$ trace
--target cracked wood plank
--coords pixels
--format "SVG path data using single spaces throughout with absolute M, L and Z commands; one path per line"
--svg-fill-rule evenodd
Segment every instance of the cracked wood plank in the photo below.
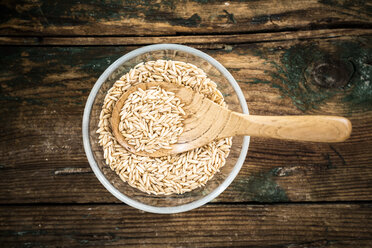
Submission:
M 337 39 L 351 37 L 357 37 L 372 36 L 372 31 L 369 29 L 344 29 L 329 29 L 279 32 L 269 33 L 242 34 L 228 35 L 200 35 L 178 36 L 137 37 L 134 36 L 130 37 L 13 37 L 8 37 L 4 36 L 0 37 L 0 45 L 23 46 L 57 46 L 61 45 L 66 46 L 79 46 L 84 45 L 88 46 L 105 45 L 145 45 L 162 43 L 195 44 L 199 47 L 212 48 L 223 48 L 224 44 L 256 43 L 259 42 L 274 42 L 298 40 L 323 39 Z

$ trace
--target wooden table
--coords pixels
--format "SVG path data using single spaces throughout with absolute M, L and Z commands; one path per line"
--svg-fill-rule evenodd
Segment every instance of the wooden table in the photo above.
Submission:
M 0 91 L 0 247 L 74 247 L 78 246 L 209 247 L 368 247 L 372 246 L 372 33 L 372 6 L 370 1 L 335 0 L 283 1 L 146 1 L 49 1 L 38 0 L 21 3 L 5 0 L 1 4 L 0 39 L 1 48 Z M 181 43 L 200 49 L 217 59 L 233 74 L 243 91 L 251 114 L 271 115 L 321 114 L 346 116 L 351 120 L 353 127 L 352 137 L 344 143 L 323 144 L 295 142 L 252 138 L 244 166 L 235 181 L 213 202 L 190 212 L 170 215 L 159 215 L 142 212 L 120 202 L 101 185 L 91 170 L 83 150 L 81 125 L 84 106 L 90 90 L 101 73 L 120 56 L 141 46 L 154 43 Z

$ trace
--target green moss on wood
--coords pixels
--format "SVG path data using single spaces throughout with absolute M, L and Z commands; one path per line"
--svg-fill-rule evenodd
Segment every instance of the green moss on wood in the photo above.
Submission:
M 169 18 L 169 20 L 167 16 L 164 16 L 164 19 L 168 20 L 168 22 L 172 25 L 179 26 L 194 27 L 198 26 L 201 22 L 201 17 L 196 13 L 194 13 L 191 17 L 187 18 L 181 18 L 177 17 Z
M 273 70 L 265 71 L 271 78 L 271 80 L 265 80 L 254 78 L 247 82 L 255 84 L 259 83 L 268 84 L 272 87 L 278 89 L 284 97 L 289 97 L 297 108 L 304 112 L 315 109 L 337 94 L 341 94 L 345 95 L 344 100 L 349 106 L 354 107 L 372 108 L 372 85 L 370 84 L 372 71 L 370 54 L 372 54 L 372 49 L 364 46 L 356 42 L 333 42 L 335 51 L 330 52 L 321 48 L 315 43 L 298 44 L 283 50 L 279 61 L 272 61 L 268 60 L 264 52 L 257 52 L 256 56 L 263 58 L 272 66 Z M 328 68 L 325 72 L 321 70 L 322 66 Z
M 225 10 L 223 10 L 226 15 L 226 16 L 229 21 L 230 22 L 236 24 L 234 23 L 238 23 L 236 21 L 233 13 L 229 13 L 228 11 L 224 9 Z
M 338 51 L 341 55 L 342 59 L 350 61 L 353 64 L 355 71 L 352 77 L 348 86 L 351 90 L 343 99 L 344 102 L 348 103 L 351 108 L 360 107 L 364 109 L 372 109 L 372 48 L 364 48 L 359 44 L 350 42 L 338 44 Z
M 252 18 L 250 23 L 256 25 L 261 24 L 261 25 L 266 23 L 270 21 L 278 21 L 286 14 L 274 14 L 270 15 L 261 15 L 255 16 Z
M 313 62 L 325 60 L 327 55 L 315 45 L 312 44 L 307 46 L 300 45 L 296 45 L 286 50 L 282 55 L 279 63 L 272 61 L 268 61 L 274 69 L 274 71 L 265 71 L 271 76 L 272 80 L 268 81 L 269 80 L 252 79 L 249 83 L 260 83 L 269 84 L 273 87 L 279 89 L 284 96 L 290 97 L 294 105 L 300 110 L 305 111 L 317 107 L 320 103 L 334 94 L 332 91 L 325 91 L 312 87 L 306 80 L 306 71 L 310 64 L 315 63 Z
M 368 0 L 320 0 L 319 2 L 326 5 L 333 7 L 333 8 L 336 7 L 351 11 L 356 11 L 360 14 L 363 14 L 372 15 L 372 6 Z
M 81 97 L 81 93 L 87 93 L 92 86 L 92 84 L 105 69 L 118 58 L 127 52 L 121 48 L 116 47 L 102 48 L 87 47 L 83 48 L 79 47 L 25 47 L 1 47 L 0 51 L 2 55 L 0 59 L 2 66 L 0 70 L 0 78 L 2 79 L 0 87 L 0 100 L 10 102 L 23 102 L 34 105 L 41 105 L 45 101 L 57 102 L 59 99 L 48 98 L 46 92 L 46 87 L 50 87 L 51 92 L 62 89 L 76 92 Z M 22 94 L 15 94 L 31 88 L 44 88 L 41 92 L 42 96 L 38 96 L 38 91 L 32 90 L 33 94 L 24 95 Z M 81 98 L 74 100 L 73 95 L 69 95 L 71 103 L 82 104 Z M 64 78 L 63 73 L 74 73 L 77 78 Z M 72 82 L 77 82 L 79 86 L 74 86 Z
M 245 200 L 251 201 L 264 202 L 288 202 L 289 200 L 285 192 L 276 182 L 273 177 L 274 177 L 273 172 L 269 172 L 265 173 L 259 173 L 251 176 L 245 179 L 241 179 L 236 181 L 232 186 L 235 187 L 235 190 L 242 193 Z

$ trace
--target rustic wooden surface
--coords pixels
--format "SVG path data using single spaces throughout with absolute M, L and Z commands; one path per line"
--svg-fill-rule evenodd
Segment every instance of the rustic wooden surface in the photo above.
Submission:
M 355 204 L 257 205 L 209 205 L 187 213 L 168 215 L 159 215 L 140 212 L 130 207 L 121 204 L 107 205 L 22 206 L 0 207 L 1 238 L 6 245 L 15 246 L 21 243 L 26 247 L 51 246 L 63 246 L 67 247 L 84 246 L 96 247 L 109 246 L 137 246 L 162 247 L 166 246 L 185 247 L 229 247 L 233 246 L 276 247 L 367 247 L 372 241 L 372 220 L 370 204 Z
M 147 0 L 122 1 L 118 0 L 102 1 L 93 0 L 84 2 L 41 0 L 37 0 L 18 4 L 8 0 L 2 2 L 2 21 L 0 25 L 0 30 L 3 35 L 72 36 L 90 35 L 109 36 L 116 35 L 125 36 L 169 35 L 197 33 L 202 34 L 255 32 L 269 30 L 288 30 L 304 28 L 339 27 L 360 27 L 367 28 L 371 26 L 370 19 L 371 5 L 367 1 L 309 0 L 253 1 L 215 1 L 207 0 L 177 1 L 167 0 L 163 1 Z
M 107 1 L 71 2 L 38 0 L 26 2 L 1 1 L 0 10 L 0 105 L 0 247 L 63 247 L 86 246 L 95 247 L 133 245 L 156 247 L 170 246 L 185 247 L 247 246 L 262 247 L 368 247 L 372 242 L 371 224 L 372 202 L 372 5 L 367 1 L 330 0 L 310 1 L 183 1 Z M 352 137 L 344 143 L 328 144 L 306 143 L 252 138 L 243 168 L 232 184 L 214 201 L 196 210 L 176 215 L 159 215 L 144 213 L 120 203 L 98 181 L 89 167 L 82 145 L 81 124 L 84 105 L 91 88 L 104 69 L 122 55 L 143 45 L 155 43 L 182 43 L 198 48 L 216 58 L 233 74 L 243 91 L 251 114 L 268 115 L 318 114 L 347 116 L 353 124 Z M 234 150 L 230 156 L 238 156 Z

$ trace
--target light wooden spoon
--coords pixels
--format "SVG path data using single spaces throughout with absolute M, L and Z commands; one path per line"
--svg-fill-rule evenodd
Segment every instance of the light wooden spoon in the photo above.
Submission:
M 139 84 L 130 88 L 117 102 L 113 110 L 111 120 L 111 125 L 113 133 L 119 143 L 128 150 L 138 155 L 154 157 L 160 157 L 187 151 L 200 147 L 209 143 L 214 140 L 239 135 L 262 137 L 281 139 L 302 141 L 325 142 L 340 142 L 346 140 L 350 135 L 352 128 L 350 121 L 346 118 L 335 116 L 260 116 L 243 114 L 226 109 L 208 99 L 203 95 L 198 93 L 184 86 L 162 82 L 152 82 Z M 171 145 L 172 149 L 159 149 L 153 153 L 149 153 L 142 151 L 136 151 L 132 146 L 128 144 L 119 130 L 120 113 L 125 101 L 129 95 L 140 88 L 146 90 L 155 86 L 159 86 L 165 90 L 173 92 L 185 105 L 183 108 L 186 114 L 183 121 L 184 127 L 184 131 L 180 136 L 177 143 Z

